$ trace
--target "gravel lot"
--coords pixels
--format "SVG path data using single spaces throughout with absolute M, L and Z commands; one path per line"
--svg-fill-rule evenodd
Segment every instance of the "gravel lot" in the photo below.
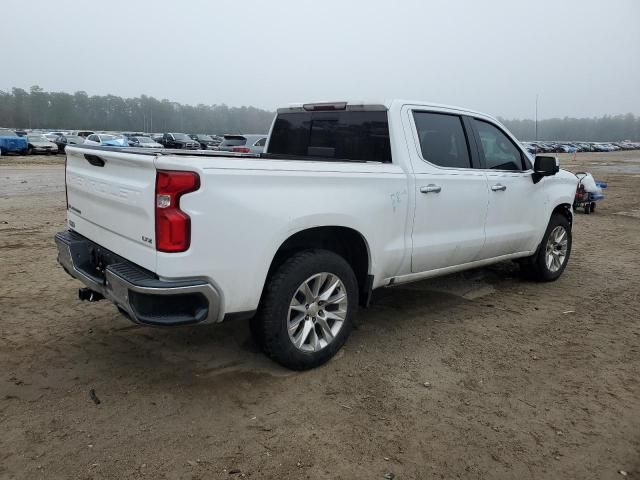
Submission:
M 78 285 L 56 264 L 53 234 L 64 228 L 63 157 L 0 157 L 0 478 L 110 478 L 189 479 L 243 478 L 313 479 L 438 478 L 566 478 L 597 479 L 640 478 L 640 151 L 626 153 L 562 155 L 563 166 L 572 170 L 589 169 L 610 186 L 595 215 L 576 214 L 574 248 L 567 272 L 554 284 L 537 284 L 524 281 L 513 263 L 376 292 L 372 308 L 360 312 L 358 326 L 343 351 L 324 367 L 304 373 L 290 373 L 267 360 L 257 351 L 244 322 L 208 327 L 157 329 L 135 326 L 120 316 L 110 303 L 85 304 L 77 300 Z

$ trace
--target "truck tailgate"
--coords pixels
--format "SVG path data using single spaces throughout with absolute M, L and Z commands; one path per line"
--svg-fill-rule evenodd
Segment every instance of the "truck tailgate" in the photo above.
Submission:
M 69 226 L 75 231 L 113 252 L 151 271 L 155 271 L 156 264 L 154 207 L 156 172 L 154 155 L 78 147 L 67 147 L 66 176 Z

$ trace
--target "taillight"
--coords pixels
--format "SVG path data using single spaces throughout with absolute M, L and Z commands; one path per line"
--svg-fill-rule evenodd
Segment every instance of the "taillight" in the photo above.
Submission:
M 180 210 L 180 196 L 197 190 L 200 186 L 200 180 L 198 174 L 194 172 L 159 170 L 156 177 L 156 196 L 155 215 L 156 237 L 156 250 L 163 252 L 183 252 L 189 248 L 191 235 L 190 218 L 186 213 Z
M 250 148 L 246 147 L 233 147 L 232 150 L 232 152 L 243 153 L 250 153 Z

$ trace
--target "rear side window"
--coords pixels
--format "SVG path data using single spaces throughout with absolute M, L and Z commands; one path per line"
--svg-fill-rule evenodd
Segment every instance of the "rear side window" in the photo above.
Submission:
M 253 145 L 256 146 L 265 146 L 266 142 L 266 138 L 261 138 Z
M 471 168 L 469 151 L 461 117 L 454 115 L 417 111 L 413 113 L 423 158 L 433 164 L 447 168 Z
M 347 111 L 333 111 L 280 113 L 276 119 L 269 142 L 269 155 L 279 155 L 318 160 L 322 159 L 344 161 L 373 161 L 387 163 L 391 162 L 391 152 L 387 111 Z
M 523 170 L 523 157 L 520 151 L 508 137 L 500 130 L 492 124 L 477 119 L 473 119 L 477 130 L 485 160 L 485 168 L 489 169 L 506 170 L 514 170 L 519 171 Z
M 238 136 L 234 137 L 225 137 L 223 141 L 221 142 L 220 146 L 244 146 L 246 143 L 246 138 Z

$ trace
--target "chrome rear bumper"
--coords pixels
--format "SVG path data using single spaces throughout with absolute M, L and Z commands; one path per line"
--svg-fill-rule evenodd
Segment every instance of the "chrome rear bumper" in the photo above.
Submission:
M 160 280 L 152 273 L 115 254 L 71 230 L 57 233 L 55 239 L 58 250 L 58 261 L 69 275 L 79 280 L 90 289 L 108 299 L 124 310 L 133 322 L 150 325 L 182 325 L 200 323 L 212 323 L 220 320 L 220 294 L 209 282 L 197 279 L 183 279 L 175 281 Z

